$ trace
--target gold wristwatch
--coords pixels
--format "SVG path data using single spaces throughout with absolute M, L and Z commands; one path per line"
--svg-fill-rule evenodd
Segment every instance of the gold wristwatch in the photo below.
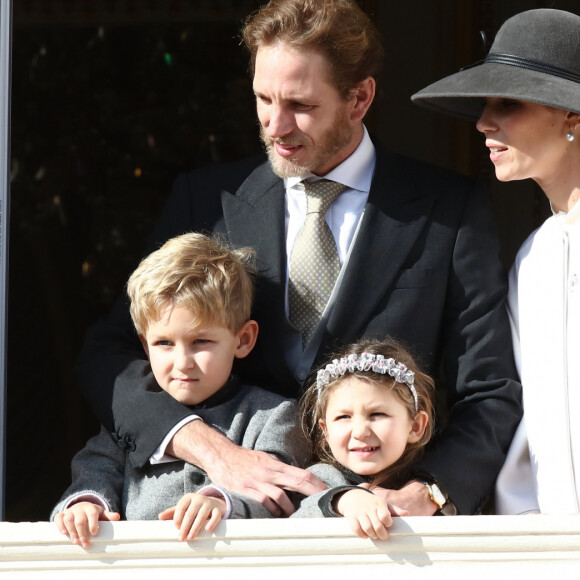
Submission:
M 414 479 L 425 485 L 429 493 L 431 499 L 438 507 L 436 514 L 445 515 L 457 515 L 457 508 L 450 499 L 448 495 L 440 485 L 435 478 L 424 472 L 414 474 Z

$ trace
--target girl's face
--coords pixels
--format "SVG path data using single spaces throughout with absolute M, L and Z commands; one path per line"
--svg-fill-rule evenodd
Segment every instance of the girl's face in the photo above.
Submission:
M 570 163 L 576 163 L 575 156 L 569 154 L 573 149 L 572 145 L 565 137 L 571 126 L 571 115 L 565 111 L 529 102 L 495 97 L 486 99 L 486 104 L 482 114 L 476 125 L 477 129 L 485 135 L 485 143 L 490 151 L 490 159 L 494 164 L 497 178 L 501 181 L 518 180 L 532 178 L 544 189 L 565 172 Z
M 421 438 L 426 426 L 427 414 L 420 410 L 414 419 L 410 418 L 407 408 L 394 394 L 383 385 L 363 381 L 355 377 L 347 377 L 340 382 L 330 394 L 326 410 L 325 418 L 319 421 L 333 455 L 338 462 L 359 475 L 375 475 L 391 465 L 401 457 L 408 443 L 415 442 Z

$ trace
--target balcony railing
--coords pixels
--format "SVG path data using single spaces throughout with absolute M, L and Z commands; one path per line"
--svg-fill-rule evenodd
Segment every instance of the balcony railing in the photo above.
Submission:
M 222 522 L 214 533 L 202 535 L 188 544 L 176 541 L 176 531 L 171 522 L 102 522 L 100 532 L 88 550 L 73 545 L 50 523 L 0 523 L 0 573 L 12 578 L 65 579 L 146 579 L 227 578 L 261 580 L 324 578 L 380 578 L 450 578 L 498 580 L 505 578 L 538 578 L 554 580 L 578 578 L 580 571 L 580 516 L 467 516 L 463 517 L 396 518 L 388 541 L 362 540 L 353 535 L 344 519 L 235 520 Z

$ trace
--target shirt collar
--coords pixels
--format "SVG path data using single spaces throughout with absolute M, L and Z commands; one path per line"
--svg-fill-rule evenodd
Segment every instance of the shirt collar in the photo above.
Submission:
M 376 160 L 376 152 L 367 130 L 363 124 L 363 137 L 360 143 L 354 152 L 344 161 L 338 166 L 322 177 L 311 174 L 305 177 L 293 177 L 285 178 L 284 182 L 286 190 L 291 188 L 301 181 L 312 177 L 316 179 L 324 178 L 344 184 L 347 188 L 368 193 L 370 191 Z
M 580 202 L 579 200 L 569 212 L 560 211 L 556 212 L 553 207 L 550 202 L 550 207 L 555 219 L 562 225 L 571 225 L 580 221 Z
M 208 398 L 196 405 L 190 405 L 189 408 L 193 410 L 211 408 L 223 404 L 237 395 L 240 389 L 240 379 L 232 373 L 225 385 Z

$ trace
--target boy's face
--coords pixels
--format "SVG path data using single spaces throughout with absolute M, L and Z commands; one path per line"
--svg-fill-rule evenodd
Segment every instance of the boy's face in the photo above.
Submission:
M 153 373 L 159 385 L 176 400 L 187 405 L 195 405 L 207 399 L 225 385 L 231 372 L 234 358 L 246 356 L 254 345 L 258 327 L 254 321 L 248 321 L 237 334 L 224 327 L 218 326 L 194 327 L 195 318 L 186 307 L 169 305 L 162 309 L 160 320 L 150 323 L 145 334 L 141 339 L 150 361 Z M 254 324 L 255 335 L 251 332 Z

